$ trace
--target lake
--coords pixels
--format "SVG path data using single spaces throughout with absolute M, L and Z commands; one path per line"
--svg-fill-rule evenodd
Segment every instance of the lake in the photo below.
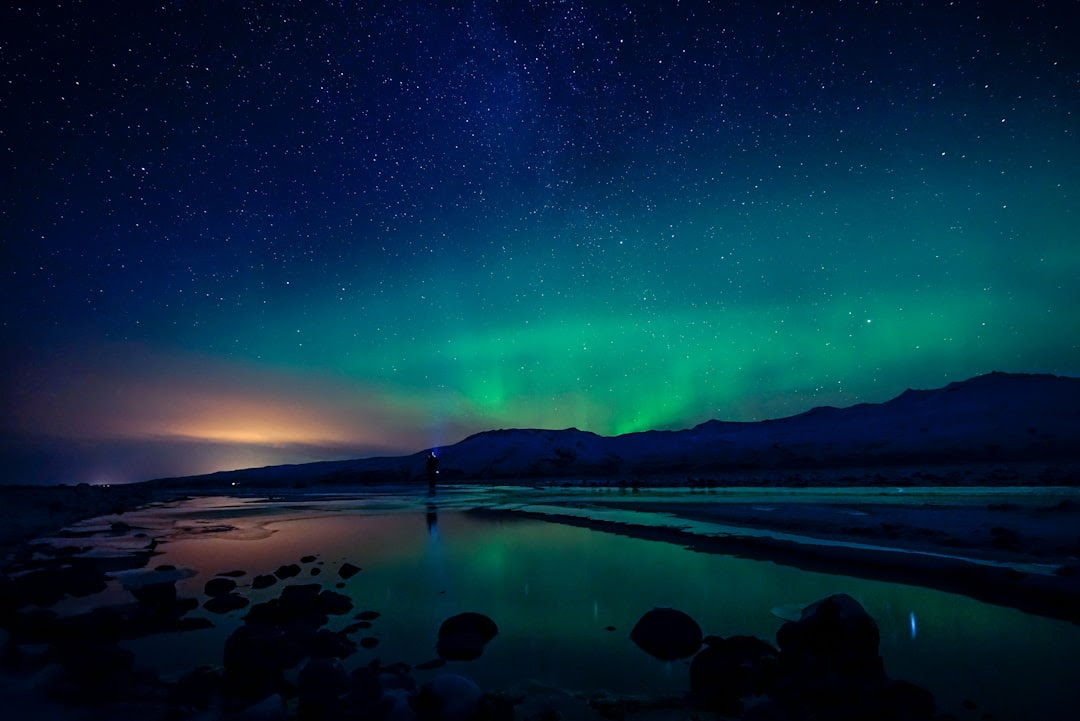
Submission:
M 640 616 L 654 606 L 673 606 L 691 615 L 708 635 L 754 635 L 773 643 L 784 614 L 825 596 L 843 591 L 858 600 L 878 622 L 886 672 L 932 690 L 941 709 L 964 719 L 992 713 L 995 719 L 1055 718 L 1080 705 L 1076 648 L 1080 647 L 1080 627 L 932 589 L 808 571 L 767 562 L 687 550 L 681 546 L 537 520 L 469 514 L 471 506 L 506 502 L 522 491 L 445 490 L 434 499 L 398 492 L 276 501 L 239 498 L 201 498 L 125 514 L 123 520 L 159 540 L 151 567 L 169 563 L 191 573 L 176 584 L 180 595 L 206 600 L 202 587 L 217 574 L 242 569 L 239 591 L 256 603 L 278 596 L 282 583 L 252 591 L 251 579 L 309 555 L 316 556 L 292 582 L 318 582 L 334 590 L 339 566 L 346 560 L 364 569 L 339 590 L 352 598 L 355 609 L 380 612 L 371 629 L 352 635 L 355 641 L 368 634 L 379 640 L 375 649 L 361 649 L 346 661 L 350 668 L 375 660 L 415 665 L 433 659 L 437 628 L 446 617 L 475 610 L 494 619 L 500 630 L 479 659 L 416 674 L 417 680 L 448 671 L 468 676 L 488 690 L 519 690 L 533 697 L 606 691 L 616 694 L 679 694 L 688 689 L 688 660 L 664 663 L 646 655 L 629 640 L 629 632 Z M 137 664 L 175 677 L 198 665 L 220 665 L 225 638 L 241 624 L 245 610 L 217 616 L 201 608 L 191 614 L 212 619 L 214 629 L 149 637 L 125 644 L 136 652 Z M 119 572 L 104 594 L 61 602 L 57 609 L 67 613 L 131 597 L 122 587 L 139 583 L 149 570 Z M 89 540 L 100 554 L 146 546 L 147 538 L 96 536 Z M 342 628 L 354 620 L 352 614 L 331 619 L 331 628 Z M 88 533 L 103 523 L 91 520 L 76 527 Z M 963 707 L 965 699 L 978 703 L 976 712 Z

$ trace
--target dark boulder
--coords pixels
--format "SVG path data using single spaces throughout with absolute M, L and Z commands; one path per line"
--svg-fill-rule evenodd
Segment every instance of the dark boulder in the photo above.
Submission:
M 92 559 L 68 559 L 63 566 L 50 566 L 33 571 L 14 579 L 16 597 L 20 604 L 33 604 L 45 607 L 53 605 L 68 595 L 79 597 L 89 596 L 105 590 L 107 583 L 106 575 Z
M 337 718 L 340 714 L 340 697 L 346 691 L 348 684 L 348 676 L 341 662 L 337 658 L 317 657 L 310 660 L 301 670 L 298 677 L 299 704 L 297 718 L 303 720 Z
M 368 621 L 372 621 L 376 619 L 381 615 L 379 612 L 375 611 L 368 610 L 357 613 L 354 618 L 358 620 Z
M 323 590 L 319 584 L 289 585 L 284 588 L 277 602 L 282 622 L 302 622 L 318 628 L 326 624 L 328 619 L 324 604 L 330 608 L 341 602 L 331 597 L 321 597 Z M 333 592 L 326 592 L 336 596 L 340 595 Z
M 60 627 L 58 623 L 59 615 L 50 609 L 42 608 L 34 608 L 30 609 L 24 609 L 12 614 L 8 629 L 11 634 L 11 643 L 45 643 L 52 642 L 60 633 Z
M 169 691 L 169 702 L 175 708 L 193 708 L 199 710 L 208 710 L 222 689 L 222 679 L 220 671 L 213 670 L 206 667 L 199 667 L 187 673 L 176 682 Z
M 297 564 L 281 565 L 274 573 L 277 578 L 283 580 L 294 577 L 300 574 L 302 568 Z
M 701 648 L 703 636 L 700 626 L 687 614 L 672 608 L 654 608 L 644 614 L 631 631 L 630 637 L 642 650 L 661 660 L 673 660 L 693 655 Z
M 484 646 L 498 634 L 498 628 L 494 621 L 483 614 L 472 612 L 466 612 L 449 618 L 443 622 L 438 632 L 437 652 L 440 657 L 447 660 L 471 660 L 477 658 L 482 654 Z
M 749 636 L 736 636 L 725 639 L 710 636 L 708 645 L 693 658 L 690 668 L 690 681 L 692 694 L 697 705 L 721 713 L 738 713 L 741 708 L 741 699 L 748 696 L 763 694 L 777 677 L 779 666 L 778 652 L 772 646 L 757 638 Z
M 300 559 L 301 563 L 310 563 L 314 562 L 318 557 L 314 555 L 305 555 Z
M 256 701 L 281 690 L 284 685 L 284 669 L 289 667 L 283 651 L 286 636 L 281 629 L 268 626 L 245 624 L 234 631 L 225 642 L 223 662 L 222 690 L 224 694 L 238 700 L 242 704 Z
M 441 721 L 469 721 L 478 717 L 484 694 L 476 683 L 465 677 L 454 674 L 441 674 L 422 686 L 417 695 L 409 702 L 421 719 L 437 719 Z
M 353 607 L 352 601 L 348 596 L 328 590 L 325 590 L 318 594 L 318 607 L 324 613 L 330 615 L 342 615 L 351 611 Z
M 353 576 L 361 570 L 361 568 L 349 562 L 345 562 L 339 567 L 338 574 L 342 579 L 347 580 Z
M 207 582 L 204 587 L 204 593 L 209 596 L 214 597 L 225 596 L 231 593 L 237 586 L 236 582 L 230 578 L 222 577 L 215 577 Z
M 284 588 L 279 598 L 253 606 L 245 617 L 247 624 L 277 626 L 281 627 L 292 626 L 301 626 L 312 632 L 328 623 L 328 616 L 322 609 L 319 597 L 321 586 L 314 585 L 290 586 Z
M 134 655 L 130 650 L 119 647 L 115 642 L 105 641 L 80 642 L 64 643 L 56 648 L 56 656 L 63 668 L 63 673 L 59 681 L 50 690 L 54 698 L 70 705 L 97 705 L 119 700 L 134 695 L 138 677 L 133 673 Z
M 152 583 L 130 588 L 130 592 L 146 608 L 159 613 L 167 613 L 175 607 L 177 602 L 177 591 L 173 580 L 168 582 Z
M 16 611 L 20 604 L 17 595 L 17 587 L 15 581 L 5 573 L 0 572 L 0 623 L 4 622 Z
M 785 666 L 810 667 L 824 671 L 834 671 L 883 677 L 883 664 L 878 654 L 879 632 L 877 624 L 858 602 L 846 594 L 837 594 L 820 600 L 804 608 L 799 620 L 786 623 L 777 631 L 777 640 Z
M 227 594 L 213 597 L 204 604 L 204 608 L 213 613 L 222 614 L 241 609 L 249 605 L 249 601 L 244 597 L 234 593 Z
M 273 585 L 277 582 L 277 578 L 272 575 L 256 575 L 252 582 L 252 588 L 256 590 L 266 588 Z
M 345 632 L 332 631 L 328 629 L 320 629 L 312 639 L 310 653 L 314 657 L 322 657 L 345 658 L 356 652 L 357 644 L 350 639 Z

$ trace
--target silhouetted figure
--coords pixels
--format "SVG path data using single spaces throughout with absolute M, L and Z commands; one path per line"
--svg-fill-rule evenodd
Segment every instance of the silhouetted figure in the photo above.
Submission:
M 429 534 L 431 534 L 435 532 L 437 525 L 437 506 L 433 503 L 428 503 L 426 507 L 426 523 Z
M 426 471 L 429 487 L 429 493 L 434 494 L 437 477 L 439 472 L 438 467 L 438 459 L 433 449 L 429 454 L 426 463 Z

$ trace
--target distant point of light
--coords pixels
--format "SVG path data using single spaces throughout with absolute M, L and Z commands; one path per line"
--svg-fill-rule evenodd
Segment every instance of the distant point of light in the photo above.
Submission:
M 916 618 L 914 613 L 912 610 L 909 614 L 909 618 L 910 634 L 912 639 L 916 639 L 917 631 Z

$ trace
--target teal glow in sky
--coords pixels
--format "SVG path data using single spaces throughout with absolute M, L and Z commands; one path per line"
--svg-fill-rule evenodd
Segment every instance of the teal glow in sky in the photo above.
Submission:
M 3 9 L 4 177 L 1 300 L 5 482 L 121 481 L 275 463 L 412 452 L 494 427 L 576 427 L 605 434 L 784 416 L 818 406 L 884 401 L 911 387 L 931 388 L 991 370 L 1080 373 L 1080 236 L 1078 232 L 1080 70 L 1067 3 L 777 3 L 531 3 L 479 2 L 355 4 L 72 5 Z

